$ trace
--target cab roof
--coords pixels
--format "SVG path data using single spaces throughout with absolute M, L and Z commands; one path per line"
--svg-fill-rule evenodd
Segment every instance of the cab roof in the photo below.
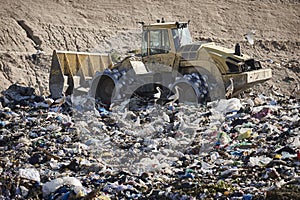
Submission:
M 162 23 L 156 23 L 145 25 L 147 24 L 143 24 L 143 28 L 151 29 L 152 28 L 156 28 L 154 29 L 159 28 L 183 28 L 187 27 L 188 23 L 189 22 L 164 22 Z

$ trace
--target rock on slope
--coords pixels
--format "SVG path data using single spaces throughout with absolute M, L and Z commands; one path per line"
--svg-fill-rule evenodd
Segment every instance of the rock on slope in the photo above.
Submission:
M 41 93 L 45 93 L 47 89 L 50 58 L 53 49 L 81 51 L 110 51 L 114 49 L 119 51 L 139 48 L 140 28 L 136 21 L 152 22 L 159 18 L 164 17 L 168 20 L 191 20 L 191 28 L 194 38 L 213 40 L 232 48 L 236 42 L 241 42 L 247 53 L 258 56 L 262 59 L 271 59 L 275 61 L 271 66 L 274 70 L 274 79 L 269 84 L 285 85 L 285 91 L 291 90 L 290 81 L 299 83 L 299 49 L 300 5 L 299 1 L 262 1 L 258 0 L 250 1 L 221 0 L 217 2 L 211 0 L 205 1 L 149 1 L 134 0 L 122 1 L 116 0 L 109 3 L 102 0 L 93 1 L 65 0 L 46 1 L 38 0 L 18 0 L 14 1 L 0 0 L 2 8 L 0 12 L 0 76 L 1 80 L 0 90 L 6 89 L 11 83 L 20 82 L 39 88 Z M 243 34 L 251 29 L 256 31 L 257 42 L 254 49 L 249 47 L 243 41 Z M 35 52 L 38 45 L 45 51 L 45 59 L 37 65 L 32 62 L 29 56 Z

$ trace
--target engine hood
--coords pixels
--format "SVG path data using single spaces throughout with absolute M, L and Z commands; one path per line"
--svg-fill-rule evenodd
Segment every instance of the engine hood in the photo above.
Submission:
M 242 54 L 239 56 L 240 55 L 235 55 L 235 51 L 232 49 L 231 49 L 216 45 L 214 42 L 193 42 L 193 43 L 182 46 L 180 48 L 178 51 L 178 53 L 180 53 L 183 59 L 188 60 L 198 59 L 197 58 L 197 52 L 201 49 L 206 50 L 208 54 L 216 55 L 220 57 L 224 57 L 224 58 L 228 57 L 232 57 L 239 61 L 244 61 L 250 59 L 250 57 L 246 55 Z
M 193 60 L 197 59 L 198 56 L 198 52 L 201 47 L 206 44 L 209 44 L 206 42 L 195 42 L 193 43 L 192 43 L 181 46 L 179 50 L 178 51 L 178 52 L 184 60 Z
M 233 73 L 238 73 L 262 68 L 260 62 L 255 60 L 249 56 L 244 54 L 235 52 L 235 50 L 216 45 L 214 42 L 193 42 L 195 43 L 188 44 L 181 47 L 178 52 L 181 57 L 182 61 L 198 61 L 211 59 L 218 67 L 222 74 Z

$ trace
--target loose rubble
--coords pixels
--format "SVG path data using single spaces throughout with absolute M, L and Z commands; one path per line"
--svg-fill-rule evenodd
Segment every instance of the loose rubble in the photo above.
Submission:
M 54 101 L 45 97 L 35 95 L 33 88 L 14 85 L 2 93 L 0 101 L 0 170 L 1 188 L 0 199 L 200 199 L 272 199 L 278 194 L 290 195 L 291 199 L 298 197 L 300 185 L 300 100 L 282 96 L 269 97 L 259 94 L 249 94 L 247 98 L 214 101 L 205 106 L 179 105 L 154 105 L 140 111 L 127 111 L 125 102 L 108 110 L 101 108 L 94 109 L 91 105 L 92 100 L 87 97 L 69 97 Z

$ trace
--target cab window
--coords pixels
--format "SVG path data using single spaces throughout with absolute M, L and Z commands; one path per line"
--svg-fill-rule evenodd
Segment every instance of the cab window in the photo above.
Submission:
M 149 40 L 150 44 L 149 49 L 150 47 L 150 55 L 159 54 L 168 53 L 170 49 L 170 44 L 168 34 L 168 30 L 150 30 L 149 32 L 150 36 Z
M 175 47 L 176 51 L 178 50 L 180 46 L 180 42 L 178 29 L 172 29 L 172 34 Z
M 172 29 L 172 34 L 174 42 L 175 48 L 177 51 L 181 46 L 192 43 L 192 39 L 189 31 L 187 27 L 184 28 Z
M 143 32 L 142 43 L 142 52 L 141 50 L 142 56 L 147 56 L 148 54 L 148 39 L 149 31 L 145 31 Z

